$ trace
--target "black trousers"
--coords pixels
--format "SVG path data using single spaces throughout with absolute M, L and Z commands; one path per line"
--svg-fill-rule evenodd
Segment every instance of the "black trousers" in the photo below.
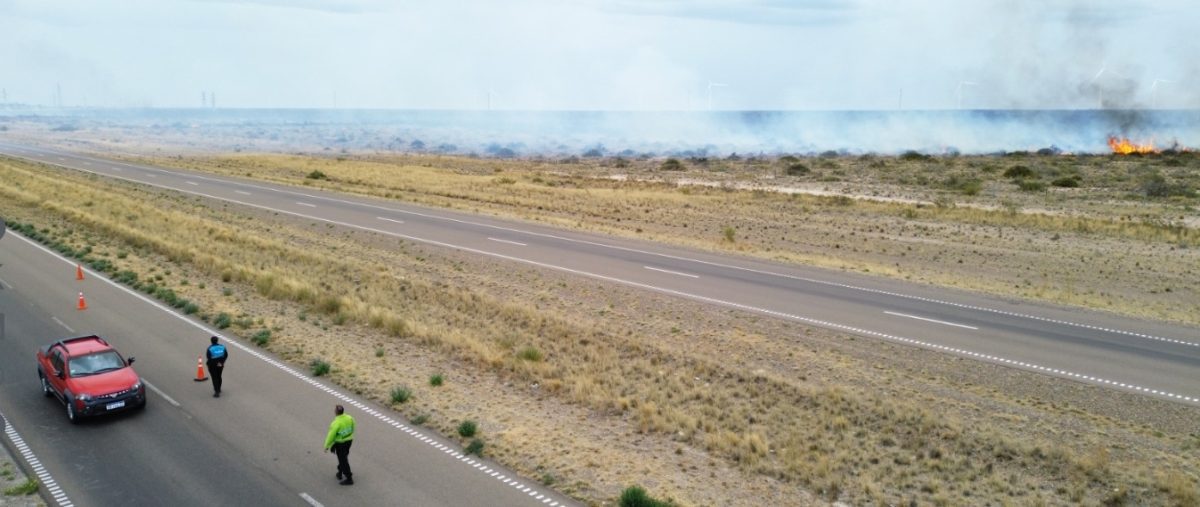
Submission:
M 223 366 L 218 366 L 215 364 L 210 364 L 209 369 L 213 387 L 215 393 L 220 393 L 222 384 L 222 378 Z
M 351 468 L 348 461 L 348 455 L 353 441 L 349 440 L 341 443 L 333 443 L 332 448 L 337 455 L 338 463 L 337 470 L 347 478 L 353 477 L 352 476 Z

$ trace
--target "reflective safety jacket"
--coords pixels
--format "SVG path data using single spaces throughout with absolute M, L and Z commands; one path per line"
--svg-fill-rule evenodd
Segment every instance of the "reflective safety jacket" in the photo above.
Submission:
M 324 448 L 327 450 L 331 448 L 333 444 L 349 441 L 353 439 L 355 428 L 355 420 L 349 415 L 344 413 L 335 417 L 330 426 L 325 442 Z

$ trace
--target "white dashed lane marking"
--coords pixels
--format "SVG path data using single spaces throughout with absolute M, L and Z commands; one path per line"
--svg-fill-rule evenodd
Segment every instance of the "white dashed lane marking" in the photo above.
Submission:
M 76 332 L 73 329 L 56 317 L 51 316 L 52 320 L 59 325 L 67 330 L 68 332 L 72 333 Z
M 649 266 L 642 266 L 647 270 L 649 270 L 669 274 L 697 279 L 700 277 L 697 275 L 675 271 L 668 270 Z
M 310 203 L 298 201 L 294 203 L 301 206 L 303 206 L 312 208 L 316 208 L 316 205 Z
M 488 237 L 487 239 L 491 241 L 519 246 L 527 246 L 527 244 L 514 241 L 496 238 Z
M 946 325 L 975 330 L 979 329 L 976 327 L 939 320 L 929 318 L 906 314 L 888 311 L 884 311 L 883 313 L 890 315 L 924 321 Z
M 181 407 L 181 404 L 166 394 L 158 388 L 149 382 L 143 377 L 142 381 L 146 386 L 148 388 L 157 394 L 162 397 L 169 403 L 177 408 Z
M 199 186 L 199 183 L 192 181 L 185 181 L 186 184 L 195 186 Z
M 308 494 L 302 491 L 299 495 L 306 503 L 313 507 L 323 507 L 323 505 Z
M 251 193 L 246 191 L 239 190 L 235 190 L 235 193 L 242 195 L 247 195 L 247 196 L 251 195 Z
M 375 217 L 379 220 L 395 223 L 399 224 L 403 224 L 405 222 L 401 220 L 400 220 L 383 217 Z

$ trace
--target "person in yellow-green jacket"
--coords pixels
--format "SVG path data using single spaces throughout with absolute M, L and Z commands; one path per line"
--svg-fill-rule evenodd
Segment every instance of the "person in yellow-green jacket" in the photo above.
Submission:
M 336 453 L 338 460 L 338 464 L 336 478 L 340 480 L 339 485 L 350 485 L 354 483 L 350 466 L 348 460 L 348 456 L 354 436 L 355 426 L 355 421 L 350 415 L 344 414 L 344 407 L 340 404 L 335 406 L 335 417 L 330 426 L 324 445 L 325 450 Z

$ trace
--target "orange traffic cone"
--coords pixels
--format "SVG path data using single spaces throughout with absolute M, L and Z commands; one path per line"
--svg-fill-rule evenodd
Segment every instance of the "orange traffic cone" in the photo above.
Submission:
M 77 307 L 78 310 L 87 310 L 87 305 L 83 293 L 79 292 Z
M 195 377 L 194 381 L 198 382 L 202 382 L 207 380 L 204 370 L 203 361 L 203 357 L 198 357 L 196 377 Z
M 76 280 L 84 280 L 84 274 L 81 265 L 77 264 L 76 276 Z

